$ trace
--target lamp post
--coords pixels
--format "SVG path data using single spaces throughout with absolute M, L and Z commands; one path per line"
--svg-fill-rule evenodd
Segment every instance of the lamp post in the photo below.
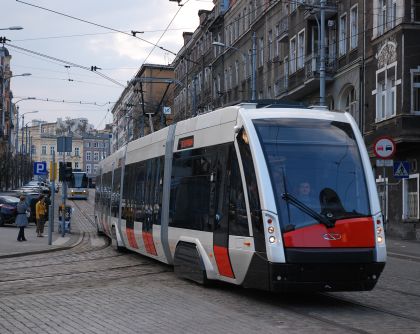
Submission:
M 256 100 L 256 34 L 257 33 L 253 32 L 252 39 L 252 44 L 251 63 L 252 67 L 251 76 L 251 100 Z M 214 42 L 212 43 L 214 46 L 218 46 L 223 47 L 237 51 L 242 54 L 245 58 L 245 60 L 248 56 L 248 55 L 244 53 L 239 49 L 235 47 L 229 46 L 223 43 L 219 42 Z
M 40 111 L 29 111 L 31 112 L 27 112 L 23 113 L 21 117 L 22 117 L 22 130 L 21 128 L 22 134 L 21 145 L 21 149 L 20 151 L 22 155 L 23 153 L 23 147 L 24 133 L 23 133 L 25 125 L 24 127 L 24 116 L 27 114 L 33 113 L 37 113 Z M 26 147 L 25 149 L 25 154 L 26 152 Z
M 19 106 L 17 106 L 18 103 L 25 100 L 34 100 L 37 98 L 33 97 L 28 97 L 20 99 L 18 101 L 14 102 L 15 108 L 16 106 L 16 126 L 15 149 L 15 153 L 18 154 L 19 150 L 18 148 L 19 144 Z

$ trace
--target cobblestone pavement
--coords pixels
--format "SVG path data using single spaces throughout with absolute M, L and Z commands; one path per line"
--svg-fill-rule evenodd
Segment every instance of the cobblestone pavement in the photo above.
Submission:
M 420 333 L 420 252 L 416 243 L 405 254 L 398 243 L 393 245 L 393 253 L 390 257 L 383 275 L 374 291 L 364 292 L 299 295 L 283 295 L 243 289 L 223 284 L 206 287 L 175 277 L 171 267 L 133 253 L 117 253 L 104 238 L 96 236 L 96 229 L 92 223 L 92 204 L 78 201 L 74 217 L 75 227 L 83 240 L 71 249 L 42 254 L 0 259 L 0 333 L 233 333 L 380 333 L 384 332 L 405 333 Z

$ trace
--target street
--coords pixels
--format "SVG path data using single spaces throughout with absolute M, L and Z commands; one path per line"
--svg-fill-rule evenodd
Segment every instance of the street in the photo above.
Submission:
M 74 233 L 79 233 L 82 237 L 80 242 L 70 249 L 48 253 L 0 259 L 0 333 L 222 333 L 322 333 L 379 333 L 384 332 L 407 333 L 420 333 L 420 278 L 420 256 L 414 252 L 419 245 L 394 241 L 384 273 L 375 289 L 370 292 L 356 292 L 301 295 L 283 295 L 245 289 L 219 283 L 207 288 L 176 277 L 171 267 L 130 252 L 117 253 L 103 237 L 96 236 L 96 227 L 92 224 L 93 200 L 91 192 L 89 202 L 79 201 L 71 203 L 76 209 L 74 215 Z

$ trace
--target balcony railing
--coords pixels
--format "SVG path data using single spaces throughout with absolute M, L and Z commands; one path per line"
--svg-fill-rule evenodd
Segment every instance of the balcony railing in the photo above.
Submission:
M 305 80 L 308 80 L 319 76 L 320 64 L 320 56 L 317 54 L 312 54 L 308 56 L 307 56 L 305 60 Z M 325 67 L 327 75 L 328 74 L 332 74 L 336 72 L 337 66 L 337 61 L 335 57 L 330 59 L 327 55 L 326 60 Z

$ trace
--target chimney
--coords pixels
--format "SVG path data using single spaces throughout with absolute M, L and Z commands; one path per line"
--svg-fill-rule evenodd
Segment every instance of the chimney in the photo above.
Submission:
M 183 32 L 184 43 L 184 47 L 191 39 L 193 34 L 192 32 Z

